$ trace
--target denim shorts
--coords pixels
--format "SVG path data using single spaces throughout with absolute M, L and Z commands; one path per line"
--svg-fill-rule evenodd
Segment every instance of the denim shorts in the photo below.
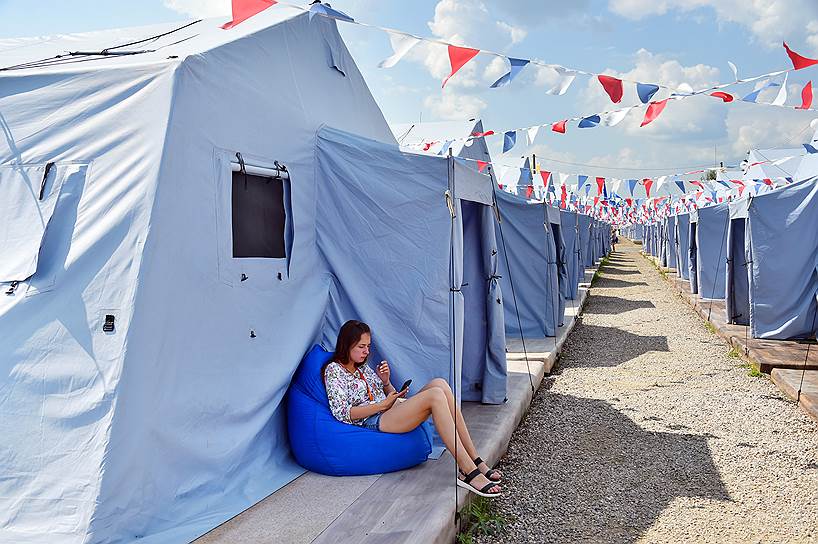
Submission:
M 379 431 L 379 424 L 382 413 L 378 413 L 373 415 L 366 418 L 362 423 L 362 427 L 374 430 Z

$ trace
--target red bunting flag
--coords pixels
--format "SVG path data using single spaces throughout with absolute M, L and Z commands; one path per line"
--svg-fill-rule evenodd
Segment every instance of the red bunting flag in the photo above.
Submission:
M 542 171 L 541 169 L 540 174 L 541 175 L 543 182 L 543 186 L 546 187 L 548 186 L 548 180 L 551 175 L 551 173 L 547 171 Z
M 618 103 L 621 101 L 623 94 L 623 81 L 612 76 L 602 75 L 598 75 L 598 79 L 601 84 L 613 103 Z
M 278 0 L 232 0 L 232 20 L 221 27 L 223 29 L 229 29 L 254 16 L 264 10 L 278 3 Z
M 793 64 L 794 69 L 798 70 L 814 65 L 818 64 L 818 59 L 811 59 L 798 54 L 790 49 L 788 45 L 784 41 L 783 45 L 787 53 Z
M 650 198 L 650 190 L 652 186 L 653 182 L 653 180 L 648 178 L 644 178 L 646 179 L 643 179 L 643 184 L 645 188 L 647 198 Z
M 655 102 L 651 102 L 648 107 L 644 118 L 642 123 L 641 123 L 640 127 L 644 127 L 654 121 L 662 112 L 666 106 L 669 99 L 666 99 L 661 101 Z
M 734 98 L 731 94 L 724 92 L 718 91 L 710 94 L 710 96 L 716 97 L 721 99 L 726 103 L 733 102 Z
M 812 104 L 813 98 L 812 82 L 808 81 L 802 91 L 802 105 L 795 108 L 805 110 L 810 108 Z
M 746 188 L 743 184 L 739 186 L 739 190 L 738 191 L 739 197 L 741 197 L 743 193 Z
M 561 187 L 561 196 L 560 207 L 564 209 L 566 207 L 567 193 L 567 189 L 564 183 Z
M 692 185 L 700 187 L 703 191 L 704 189 L 704 187 L 701 181 L 690 180 L 689 183 Z
M 474 132 L 470 135 L 474 138 L 478 138 L 481 137 L 494 135 L 494 131 L 492 130 L 488 130 L 490 131 L 482 132 Z
M 423 151 L 429 151 L 432 146 L 439 142 L 433 141 L 435 142 L 428 142 L 423 144 Z
M 487 166 L 489 162 L 477 160 L 478 170 L 479 172 L 483 172 Z
M 769 186 L 772 186 L 773 184 L 772 180 L 768 178 L 764 178 L 763 180 L 762 178 L 763 183 Z
M 560 133 L 566 133 L 566 128 L 567 120 L 563 120 L 555 123 L 552 126 L 552 131 Z
M 480 50 L 463 47 L 448 45 L 448 51 L 451 67 L 451 73 L 444 80 L 441 87 L 444 87 L 450 78 L 463 67 L 466 63 L 479 54 Z
M 504 185 L 501 183 L 502 184 L 498 184 L 499 189 L 502 190 L 503 190 Z
M 603 177 L 597 177 L 596 180 L 598 191 L 598 195 L 600 195 L 603 193 L 603 189 L 605 182 L 605 178 Z
M 534 189 L 533 185 L 528 185 L 526 188 L 526 198 L 531 198 L 531 197 L 533 193 Z
M 633 203 L 633 200 L 630 198 L 626 198 L 626 203 L 628 207 L 631 207 Z

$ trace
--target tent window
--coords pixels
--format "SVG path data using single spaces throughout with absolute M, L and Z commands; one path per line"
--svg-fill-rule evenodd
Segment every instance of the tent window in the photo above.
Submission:
M 284 183 L 281 179 L 237 172 L 232 172 L 232 234 L 234 258 L 286 258 L 285 234 L 286 230 L 286 215 Z
M 62 174 L 53 163 L 39 165 L 24 165 L 0 168 L 0 282 L 17 282 L 26 280 L 36 273 L 41 245 L 55 209 L 62 185 Z

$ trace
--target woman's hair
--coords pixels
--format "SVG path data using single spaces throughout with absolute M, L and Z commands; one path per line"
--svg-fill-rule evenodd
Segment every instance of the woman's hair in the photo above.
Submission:
M 370 328 L 366 323 L 356 320 L 350 320 L 343 324 L 338 334 L 334 354 L 332 358 L 329 362 L 335 361 L 343 365 L 348 364 L 350 350 L 354 347 L 365 333 L 371 334 Z M 327 364 L 322 369 L 323 376 Z

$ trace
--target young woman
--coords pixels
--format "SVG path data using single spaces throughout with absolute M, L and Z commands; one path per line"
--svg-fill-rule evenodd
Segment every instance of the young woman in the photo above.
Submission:
M 413 430 L 431 416 L 438 433 L 449 451 L 456 452 L 455 459 L 462 474 L 456 484 L 485 497 L 495 497 L 501 495 L 501 473 L 488 467 L 478 455 L 461 413 L 455 410 L 455 400 L 447 381 L 438 378 L 431 381 L 412 397 L 404 398 L 409 390 L 396 391 L 390 380 L 390 369 L 387 361 L 381 361 L 376 372 L 366 364 L 370 352 L 371 334 L 370 327 L 363 322 L 352 320 L 345 323 L 340 330 L 333 359 L 324 368 L 324 378 L 331 410 L 335 418 L 342 422 L 390 433 L 404 433 Z

